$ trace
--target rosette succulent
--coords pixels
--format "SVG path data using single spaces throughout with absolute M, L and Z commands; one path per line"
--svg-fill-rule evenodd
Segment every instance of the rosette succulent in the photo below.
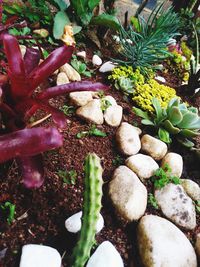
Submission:
M 153 98 L 152 103 L 155 110 L 155 114 L 150 115 L 146 112 L 144 112 L 138 108 L 134 108 L 134 112 L 139 116 L 143 118 L 142 123 L 146 125 L 152 126 L 157 128 L 159 138 L 163 141 L 167 143 L 171 143 L 171 137 L 176 135 L 177 140 L 185 146 L 189 147 L 193 147 L 194 143 L 190 140 L 199 135 L 200 123 L 200 118 L 198 114 L 198 110 L 194 107 L 187 107 L 186 103 L 181 103 L 180 98 L 172 98 L 167 107 L 168 108 L 162 108 L 157 98 Z

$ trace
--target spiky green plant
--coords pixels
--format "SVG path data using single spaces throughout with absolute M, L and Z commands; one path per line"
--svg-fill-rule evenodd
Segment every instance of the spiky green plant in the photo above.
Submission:
M 102 190 L 102 186 L 103 182 L 102 177 L 102 168 L 100 162 L 100 158 L 96 154 L 92 153 L 87 156 L 85 162 L 85 182 L 84 201 L 82 221 L 82 224 L 79 241 L 73 251 L 71 266 L 74 267 L 83 267 L 89 258 L 91 249 L 95 242 L 96 225 L 98 220 L 101 208 Z
M 179 16 L 174 12 L 172 7 L 170 7 L 166 10 L 164 9 L 163 4 L 153 10 L 147 21 L 141 17 L 138 18 L 135 29 L 131 26 L 127 31 L 121 26 L 120 35 L 120 42 L 122 46 L 122 51 L 121 53 L 124 60 L 115 60 L 116 62 L 127 65 L 130 65 L 134 68 L 140 67 L 143 74 L 147 74 L 147 69 L 156 68 L 155 65 L 162 61 L 167 57 L 171 55 L 168 51 L 166 45 L 169 39 L 173 37 L 178 34 Z
M 139 116 L 143 118 L 141 122 L 145 125 L 154 126 L 158 131 L 158 135 L 161 140 L 167 143 L 172 142 L 170 137 L 175 136 L 180 143 L 187 147 L 193 147 L 194 143 L 190 140 L 198 135 L 199 135 L 200 125 L 200 118 L 198 115 L 198 110 L 193 107 L 186 107 L 185 103 L 181 103 L 179 98 L 173 98 L 168 104 L 167 108 L 162 109 L 159 100 L 153 97 L 152 103 L 155 110 L 155 114 L 150 115 L 146 112 L 144 112 L 138 108 L 134 108 L 134 112 Z

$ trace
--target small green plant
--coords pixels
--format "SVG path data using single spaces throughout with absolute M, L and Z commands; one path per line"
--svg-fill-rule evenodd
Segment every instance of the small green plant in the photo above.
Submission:
M 195 203 L 195 207 L 198 214 L 199 213 L 200 215 L 200 201 L 196 201 Z
M 141 17 L 138 18 L 138 25 L 136 31 L 131 25 L 128 30 L 121 27 L 120 34 L 120 41 L 122 48 L 121 54 L 123 58 L 123 60 L 116 59 L 115 62 L 125 65 L 131 65 L 135 69 L 140 67 L 142 74 L 148 75 L 147 69 L 157 69 L 156 65 L 164 59 L 170 56 L 169 50 L 167 51 L 166 47 L 168 40 L 178 34 L 179 20 L 179 16 L 174 12 L 172 7 L 165 9 L 162 3 L 160 6 L 155 8 L 152 12 L 147 21 Z
M 75 57 L 74 55 L 72 61 L 71 59 L 71 64 L 75 70 L 77 70 L 78 73 L 87 77 L 91 77 L 92 76 L 92 72 L 87 70 L 87 68 L 86 64 L 77 59 L 76 55 Z
M 145 112 L 138 108 L 133 108 L 134 112 L 139 116 L 143 118 L 141 122 L 145 125 L 148 125 L 156 128 L 158 132 L 158 137 L 163 141 L 167 143 L 171 143 L 171 136 L 175 136 L 178 141 L 182 144 L 187 147 L 193 147 L 194 143 L 191 141 L 193 137 L 199 136 L 200 122 L 200 118 L 198 115 L 198 109 L 193 107 L 187 107 L 185 103 L 181 103 L 180 98 L 172 98 L 167 107 L 168 108 L 162 108 L 158 99 L 153 98 L 152 103 L 155 110 L 155 114 L 150 115 L 146 112 Z
M 153 182 L 155 189 L 160 189 L 167 185 L 167 184 L 172 183 L 177 184 L 175 185 L 180 184 L 180 179 L 177 177 L 172 175 L 171 172 L 172 171 L 170 167 L 166 164 L 163 168 L 160 168 L 155 171 L 154 175 L 151 179 L 152 183 Z
M 76 137 L 79 139 L 90 136 L 105 137 L 108 135 L 104 132 L 100 130 L 95 126 L 97 125 L 92 125 L 89 129 L 88 131 L 82 131 L 78 133 L 77 133 Z
M 148 196 L 148 203 L 156 209 L 160 209 L 159 208 L 157 201 L 155 197 L 152 193 L 149 193 Z
M 112 107 L 112 105 L 109 100 L 108 100 L 103 97 L 102 99 L 101 97 L 101 109 L 102 111 L 106 111 L 111 105 Z
M 13 222 L 15 215 L 15 210 L 16 206 L 10 202 L 8 201 L 6 202 L 2 205 L 0 205 L 0 209 L 1 208 L 3 212 L 7 214 L 7 221 L 9 225 Z
M 121 157 L 122 156 L 117 155 L 112 161 L 112 163 L 114 166 L 118 166 L 122 165 L 124 161 Z
M 100 159 L 97 155 L 93 153 L 94 154 L 90 154 L 86 157 L 85 164 L 85 180 L 84 201 L 83 208 L 82 225 L 79 240 L 76 246 L 73 251 L 71 262 L 70 266 L 75 267 L 83 267 L 89 258 L 90 256 L 90 252 L 92 248 L 95 243 L 96 225 L 98 220 L 102 204 L 101 205 L 102 193 L 102 186 L 103 182 L 102 177 L 102 168 L 100 163 Z
M 70 184 L 75 185 L 77 177 L 77 172 L 74 170 L 67 171 L 65 170 L 59 170 L 57 173 L 60 178 L 62 179 L 64 184 Z
M 73 106 L 63 105 L 61 108 L 61 109 L 66 116 L 70 116 L 74 114 L 75 112 L 75 107 Z

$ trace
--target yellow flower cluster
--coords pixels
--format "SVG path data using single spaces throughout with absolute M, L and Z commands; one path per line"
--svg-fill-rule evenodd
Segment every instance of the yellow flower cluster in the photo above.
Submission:
M 166 108 L 169 102 L 172 98 L 176 97 L 176 92 L 173 88 L 163 85 L 159 84 L 158 82 L 153 79 L 151 79 L 148 81 L 149 82 L 142 85 L 137 85 L 134 92 L 133 101 L 142 109 L 150 112 L 154 112 L 154 109 L 152 105 L 152 98 L 155 97 L 159 100 L 162 107 Z
M 190 61 L 191 57 L 193 53 L 191 49 L 187 46 L 186 42 L 181 42 L 181 49 L 184 56 L 186 57 L 187 61 Z
M 113 80 L 115 81 L 120 79 L 121 77 L 125 77 L 130 79 L 135 83 L 140 84 L 144 84 L 145 80 L 144 76 L 140 73 L 140 69 L 138 68 L 134 71 L 132 67 L 131 66 L 125 67 L 127 66 L 121 66 L 113 69 L 112 74 L 108 76 L 108 79 Z

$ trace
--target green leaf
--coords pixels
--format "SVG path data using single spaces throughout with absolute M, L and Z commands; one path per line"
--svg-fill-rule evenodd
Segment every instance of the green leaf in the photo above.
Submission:
M 181 122 L 182 118 L 183 118 L 182 114 L 179 109 L 178 107 L 174 106 L 172 107 L 171 107 L 168 114 L 168 118 L 170 122 L 174 125 L 176 125 Z
M 74 36 L 75 35 L 79 33 L 82 29 L 82 27 L 80 26 L 74 25 L 73 27 L 72 25 L 73 31 Z
M 183 145 L 184 146 L 188 148 L 190 148 L 194 147 L 194 143 L 186 138 L 177 137 L 177 141 Z
M 169 132 L 162 128 L 159 128 L 158 133 L 159 139 L 166 143 L 171 143 L 171 139 L 169 133 Z
M 53 31 L 53 35 L 55 39 L 60 39 L 62 36 L 64 32 L 64 29 L 65 25 L 70 24 L 70 21 L 68 17 L 64 11 L 59 11 L 56 15 L 54 19 Z
M 152 104 L 156 112 L 156 116 L 157 116 L 155 120 L 156 120 L 157 123 L 159 123 L 162 119 L 163 118 L 162 113 L 162 108 L 158 99 L 157 98 L 153 98 L 152 100 Z
M 148 203 L 152 205 L 155 209 L 159 209 L 159 207 L 157 201 L 155 197 L 152 193 L 149 193 L 148 196 Z
M 90 11 L 94 11 L 93 10 L 100 2 L 100 0 L 89 0 L 88 2 L 88 6 L 90 10 Z
M 138 116 L 144 119 L 151 120 L 151 119 L 148 114 L 149 113 L 145 112 L 138 108 L 134 107 L 133 108 L 133 112 Z
M 118 19 L 114 16 L 109 14 L 104 13 L 100 15 L 92 18 L 91 23 L 91 24 L 100 25 L 107 27 L 108 27 L 115 30 L 119 30 L 121 26 Z
M 200 135 L 200 133 L 193 131 L 189 129 L 182 129 L 180 132 L 180 134 L 186 137 L 191 138 L 195 137 L 199 135 Z
M 85 76 L 90 78 L 91 76 L 92 78 L 92 75 L 90 71 L 86 71 L 82 74 Z
M 185 129 L 189 128 L 190 129 L 196 129 L 197 126 L 197 129 L 200 128 L 200 118 L 198 122 L 198 116 L 195 114 L 191 112 L 189 112 L 185 114 L 184 113 L 182 121 L 178 124 L 176 125 L 179 127 Z M 191 126 L 194 125 L 194 127 Z M 196 123 L 197 121 L 197 125 Z
M 143 119 L 142 121 L 141 119 L 142 124 L 151 126 L 155 126 L 155 124 L 151 121 L 147 119 Z
M 162 124 L 162 127 L 163 125 L 165 129 L 171 134 L 178 134 L 180 131 L 180 129 L 176 127 L 175 128 L 169 120 L 165 120 Z
M 55 3 L 57 3 L 61 11 L 63 11 L 68 8 L 68 7 L 70 4 L 69 2 L 68 4 L 63 0 L 54 0 Z
M 95 136 L 102 137 L 106 137 L 107 135 L 107 134 L 100 130 L 95 127 L 93 127 L 89 130 L 89 134 Z

